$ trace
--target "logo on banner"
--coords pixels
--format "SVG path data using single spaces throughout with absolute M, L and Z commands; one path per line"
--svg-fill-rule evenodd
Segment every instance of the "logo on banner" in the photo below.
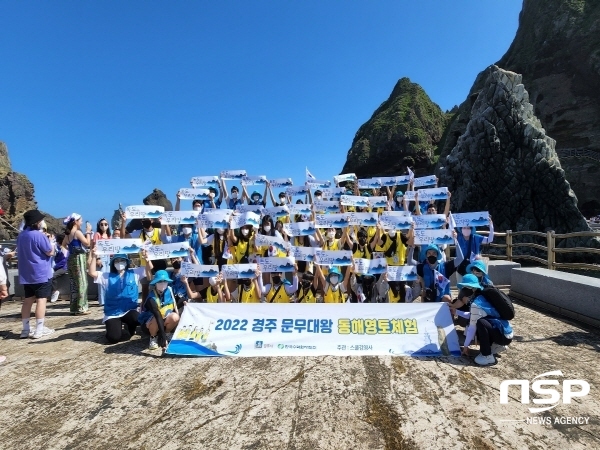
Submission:
M 242 348 L 242 344 L 237 344 L 235 347 L 235 349 L 230 351 L 226 351 L 226 353 L 235 354 L 239 354 Z

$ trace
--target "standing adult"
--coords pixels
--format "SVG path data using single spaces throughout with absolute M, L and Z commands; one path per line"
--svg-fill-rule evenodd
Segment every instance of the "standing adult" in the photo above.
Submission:
M 47 299 L 50 297 L 52 288 L 51 281 L 52 275 L 51 258 L 54 254 L 55 250 L 47 236 L 41 230 L 45 228 L 44 215 L 38 210 L 29 210 L 24 215 L 24 228 L 17 237 L 17 253 L 19 264 L 19 280 L 24 289 L 25 295 L 21 311 L 23 327 L 20 338 L 31 338 L 38 339 L 51 334 L 55 331 L 44 326 Z M 30 332 L 30 321 L 31 309 L 35 301 L 37 303 L 35 312 L 36 322 L 35 332 Z
M 87 253 L 85 247 L 90 247 L 92 236 L 91 224 L 87 225 L 85 234 L 81 231 L 82 221 L 81 214 L 73 213 L 62 221 L 66 225 L 65 232 L 65 237 L 63 241 L 63 245 L 68 247 L 69 254 L 67 266 L 70 278 L 71 299 L 70 300 L 70 311 L 71 315 L 85 315 L 91 313 L 89 309 L 87 293 L 88 284 L 87 275 Z
M 106 240 L 111 238 L 111 232 L 110 227 L 108 222 L 104 217 L 98 221 L 97 225 L 97 229 L 93 237 L 93 242 L 95 243 L 100 240 Z M 110 255 L 103 255 L 97 258 L 97 268 L 99 268 L 102 273 L 110 273 Z M 100 306 L 104 305 L 104 296 L 105 290 L 99 283 L 98 288 L 98 302 Z

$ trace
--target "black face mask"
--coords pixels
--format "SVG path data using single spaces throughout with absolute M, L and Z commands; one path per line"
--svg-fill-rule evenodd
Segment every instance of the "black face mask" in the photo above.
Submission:
M 400 290 L 400 286 L 397 284 L 395 283 L 391 284 L 390 282 L 389 286 L 393 293 L 393 294 L 397 296 Z
M 358 239 L 359 244 L 361 245 L 365 245 L 367 240 L 365 240 L 367 239 L 362 237 Z
M 173 269 L 177 270 L 181 268 L 181 262 L 179 261 L 176 261 L 172 262 L 172 265 Z
M 273 276 L 272 279 L 274 284 L 279 285 L 277 284 L 281 284 L 281 277 L 279 276 Z
M 143 229 L 148 229 L 150 228 L 152 224 L 151 221 L 147 220 L 149 221 L 142 221 L 142 226 L 145 228 Z
M 303 288 L 309 288 L 312 283 L 309 281 L 305 281 L 307 280 L 303 281 L 302 280 L 302 284 L 301 282 Z
M 427 261 L 431 264 L 435 264 L 437 261 L 437 256 L 436 256 L 430 255 L 432 256 L 427 256 Z
M 251 282 L 251 280 L 249 279 L 243 279 L 239 281 L 239 284 L 245 287 L 246 287 L 250 286 Z

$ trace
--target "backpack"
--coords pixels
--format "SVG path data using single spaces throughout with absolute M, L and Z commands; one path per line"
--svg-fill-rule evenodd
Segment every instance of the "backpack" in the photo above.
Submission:
M 487 301 L 495 308 L 500 315 L 500 318 L 506 320 L 510 320 L 514 319 L 515 313 L 513 304 L 510 298 L 506 294 L 495 287 L 491 286 L 483 289 L 482 294 Z

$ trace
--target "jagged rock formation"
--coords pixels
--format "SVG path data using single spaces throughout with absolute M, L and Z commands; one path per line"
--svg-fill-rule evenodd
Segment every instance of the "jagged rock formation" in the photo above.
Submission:
M 492 66 L 485 71 L 482 88 L 475 99 L 469 99 L 473 104 L 465 131 L 458 138 L 456 144 L 444 161 L 440 160 L 439 176 L 442 185 L 448 187 L 452 193 L 452 209 L 456 211 L 471 211 L 490 210 L 497 230 L 540 231 L 553 230 L 559 233 L 589 231 L 589 227 L 577 207 L 577 199 L 566 178 L 555 150 L 555 141 L 546 134 L 534 112 L 520 75 Z M 588 240 L 587 246 L 598 246 Z
M 159 189 L 155 188 L 152 193 L 147 196 L 143 200 L 144 205 L 154 205 L 163 206 L 165 209 L 165 211 L 169 211 L 173 210 L 173 207 L 171 201 L 169 201 L 165 194 Z
M 436 151 L 449 118 L 431 100 L 420 86 L 412 82 L 407 78 L 402 78 L 397 83 L 388 99 L 375 111 L 370 119 L 360 127 L 355 136 L 342 172 L 354 172 L 360 177 L 395 175 L 406 173 L 406 166 L 412 167 L 418 174 L 431 174 L 436 161 Z

